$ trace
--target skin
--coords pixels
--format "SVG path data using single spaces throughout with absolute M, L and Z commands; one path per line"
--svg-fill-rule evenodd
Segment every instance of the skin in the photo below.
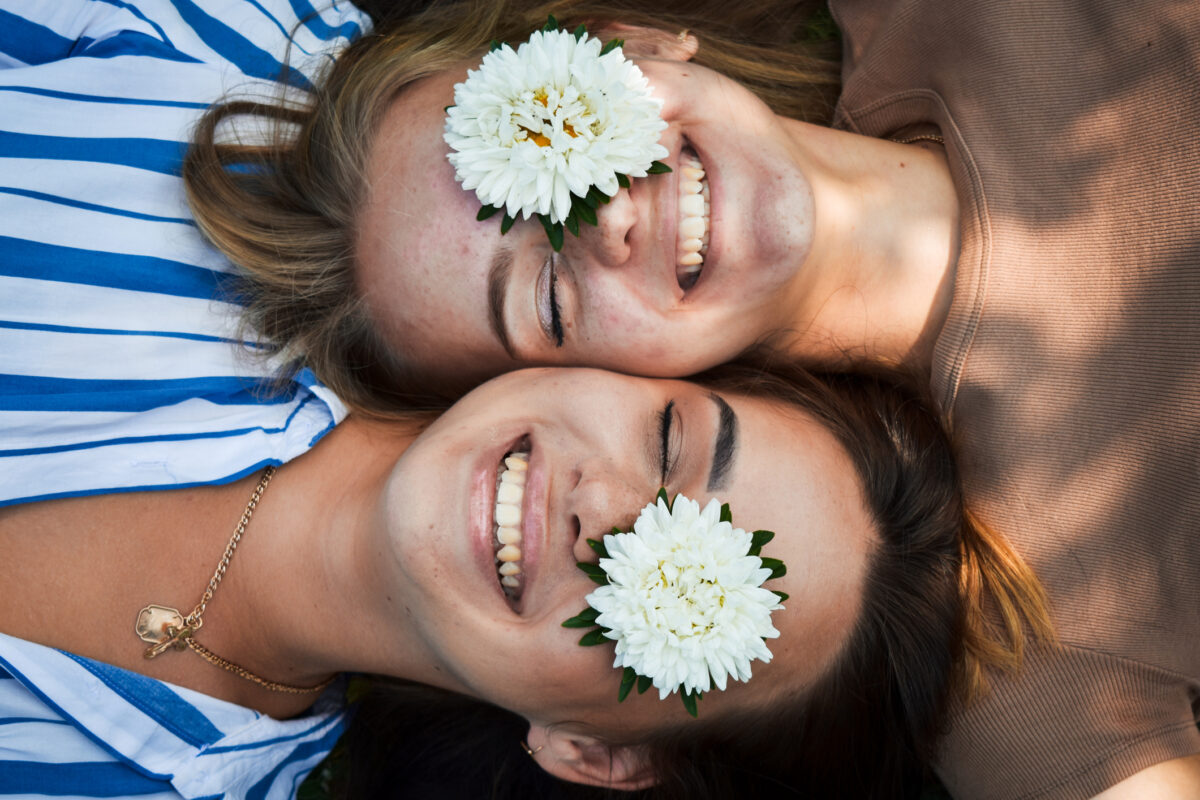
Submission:
M 683 375 L 728 359 L 768 335 L 794 354 L 836 362 L 863 355 L 927 369 L 952 296 L 959 210 L 941 148 L 926 143 L 904 146 L 777 117 L 737 84 L 686 62 L 696 51 L 694 38 L 680 44 L 652 31 L 624 28 L 619 33 L 665 105 L 667 162 L 676 166 L 681 142 L 689 141 L 704 161 L 713 194 L 713 249 L 695 291 L 683 292 L 674 281 L 674 212 L 676 173 L 637 181 L 600 212 L 599 227 L 567 241 L 558 271 L 565 334 L 564 347 L 554 347 L 538 325 L 538 279 L 548 271 L 549 248 L 537 223 L 519 223 L 501 240 L 495 220 L 475 223 L 476 199 L 455 185 L 440 136 L 442 107 L 452 101 L 452 85 L 464 78 L 468 64 L 421 82 L 399 97 L 384 123 L 369 166 L 372 180 L 359 240 L 360 285 L 379 327 L 401 354 L 438 379 L 473 380 L 524 364 L 593 364 L 649 375 Z M 1102 798 L 1200 796 L 1200 758 L 1190 757 L 1149 767 L 1106 791 Z M 485 275 L 494 253 L 501 243 L 514 253 L 514 271 L 505 305 L 514 352 L 506 352 L 488 329 Z M 545 760 L 557 744 L 582 759 L 587 744 L 544 741 L 531 734 L 530 743 L 548 747 L 538 758 Z
M 480 202 L 456 183 L 441 134 L 445 107 L 473 61 L 417 82 L 401 93 L 383 120 L 368 160 L 369 187 L 358 230 L 359 284 L 373 318 L 399 354 L 434 379 L 458 384 L 530 364 L 581 364 L 657 376 L 680 376 L 726 361 L 770 334 L 791 352 L 824 359 L 869 356 L 925 363 L 949 304 L 955 254 L 958 208 L 945 160 L 937 151 L 859 136 L 779 117 L 740 84 L 687 60 L 698 46 L 693 36 L 672 45 L 654 32 L 623 28 L 627 48 L 663 103 L 665 162 L 676 168 L 685 142 L 697 152 L 706 169 L 712 198 L 710 249 L 698 283 L 685 292 L 676 276 L 678 172 L 638 179 L 599 211 L 599 224 L 571 237 L 556 260 L 537 221 L 520 221 L 502 238 L 497 220 L 475 221 Z M 499 249 L 511 253 L 512 267 L 503 302 L 507 350 L 489 326 L 488 273 Z M 546 330 L 546 287 L 553 268 L 564 335 L 561 348 Z
M 1200 795 L 1200 754 L 1159 763 L 1140 771 L 1098 795 L 1095 800 L 1188 800 Z
M 551 745 L 538 756 L 544 767 L 574 780 L 637 781 L 644 778 L 634 757 L 616 778 L 596 733 L 632 734 L 684 716 L 680 702 L 649 693 L 618 706 L 611 646 L 582 648 L 560 622 L 582 610 L 593 585 L 574 564 L 597 559 L 584 540 L 629 523 L 662 483 L 659 411 L 674 400 L 667 488 L 706 502 L 719 413 L 708 390 L 678 381 L 654 381 L 588 370 L 548 370 L 507 374 L 466 397 L 419 436 L 378 423 L 348 420 L 308 454 L 279 470 L 208 610 L 200 640 L 214 651 L 271 679 L 309 685 L 336 671 L 364 671 L 414 679 L 500 704 L 529 719 L 531 743 Z M 185 653 L 146 662 L 129 628 L 138 609 L 150 601 L 192 608 L 258 476 L 228 486 L 52 501 L 0 511 L 0 582 L 22 588 L 0 597 L 0 630 L 115 664 L 282 716 L 301 712 L 313 699 L 272 694 Z M 838 651 L 855 618 L 872 531 L 857 478 L 841 447 L 813 419 L 764 401 L 728 396 L 738 420 L 738 445 L 718 496 L 732 505 L 736 525 L 777 531 L 767 553 L 788 563 L 788 575 L 767 584 L 792 596 L 772 620 L 783 636 L 769 643 L 775 660 L 754 665 L 755 681 L 705 696 L 701 713 L 716 714 L 727 703 L 763 702 L 814 680 Z M 527 586 L 516 605 L 505 598 L 494 571 L 490 541 L 496 465 L 511 444 L 526 435 L 531 446 L 525 532 Z

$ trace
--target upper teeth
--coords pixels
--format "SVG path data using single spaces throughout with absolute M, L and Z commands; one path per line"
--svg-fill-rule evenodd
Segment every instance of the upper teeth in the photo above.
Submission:
M 684 147 L 680 157 L 680 177 L 678 181 L 678 201 L 679 215 L 676 274 L 679 285 L 686 290 L 695 284 L 703 268 L 704 257 L 707 253 L 709 240 L 710 204 L 708 183 L 701 162 L 690 148 Z
M 497 481 L 496 503 L 494 511 L 496 559 L 501 584 L 505 593 L 514 598 L 519 595 L 521 587 L 521 564 L 522 552 L 520 546 L 522 541 L 521 524 L 523 516 L 523 501 L 529 454 L 525 452 L 513 452 L 505 457 Z

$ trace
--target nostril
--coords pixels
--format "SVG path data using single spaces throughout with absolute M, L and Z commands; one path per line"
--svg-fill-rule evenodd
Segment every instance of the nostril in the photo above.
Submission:
M 574 536 L 577 541 L 581 534 L 581 525 L 580 520 L 578 516 L 572 515 L 572 521 L 574 532 Z

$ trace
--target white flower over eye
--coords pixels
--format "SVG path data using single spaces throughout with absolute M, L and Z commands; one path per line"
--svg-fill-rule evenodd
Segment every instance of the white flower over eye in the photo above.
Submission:
M 564 624 L 570 627 L 599 627 L 582 638 L 581 645 L 616 640 L 615 667 L 626 669 L 618 697 L 623 701 L 636 681 L 640 692 L 654 685 L 662 699 L 678 690 L 690 714 L 696 715 L 696 700 L 714 685 L 724 691 L 729 677 L 743 682 L 751 678 L 751 660 L 770 661 L 772 656 L 764 640 L 780 636 L 770 619 L 773 611 L 780 609 L 784 594 L 761 588 L 764 582 L 787 572 L 781 560 L 760 557 L 761 547 L 774 536 L 769 530 L 750 533 L 732 526 L 728 507 L 712 499 L 702 511 L 698 503 L 678 494 L 670 505 L 662 491 L 655 502 L 644 508 L 630 533 L 614 532 L 601 542 L 588 541 L 601 556 L 599 565 L 580 563 L 580 567 L 602 586 L 586 597 L 590 608 Z
M 667 156 L 667 150 L 656 142 L 667 124 L 660 117 L 661 102 L 651 96 L 647 79 L 617 46 L 605 46 L 579 28 L 574 33 L 544 29 L 514 49 L 501 44 L 484 57 L 479 69 L 469 71 L 466 81 L 455 85 L 454 105 L 448 108 L 444 138 L 453 150 L 447 156 L 464 188 L 475 192 L 484 207 L 480 220 L 502 209 L 505 213 L 505 232 L 515 217 L 538 215 L 559 250 L 563 224 L 578 236 L 580 220 L 595 225 L 595 210 L 615 194 L 628 178 L 669 169 L 654 160 Z

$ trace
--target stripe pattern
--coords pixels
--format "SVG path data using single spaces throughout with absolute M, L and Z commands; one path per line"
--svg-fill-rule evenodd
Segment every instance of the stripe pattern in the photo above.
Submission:
M 0 0 L 0 506 L 40 499 L 226 482 L 302 454 L 346 415 L 344 406 L 307 371 L 282 387 L 264 379 L 277 366 L 259 343 L 239 338 L 228 262 L 204 242 L 189 215 L 179 174 L 190 130 L 209 103 L 231 93 L 261 96 L 277 93 L 276 78 L 302 91 L 340 47 L 363 32 L 368 18 L 344 0 L 319 9 L 307 0 Z
M 94 661 L 0 634 L 0 797 L 207 799 L 213 798 L 279 800 L 292 797 L 308 772 L 327 754 L 343 730 L 345 719 L 338 700 L 345 688 L 336 684 L 325 692 L 307 715 L 282 722 L 230 703 Z
M 271 92 L 277 77 L 302 90 L 343 43 L 361 33 L 367 18 L 343 0 L 318 13 L 307 0 L 0 0 L 0 505 L 67 496 L 226 482 L 304 453 L 345 415 L 343 404 L 306 371 L 281 388 L 263 380 L 275 368 L 265 347 L 237 336 L 237 305 L 229 300 L 230 266 L 199 237 L 186 207 L 179 173 L 189 131 L 204 107 L 232 90 Z M 292 798 L 305 775 L 325 756 L 342 731 L 341 688 L 335 685 L 301 718 L 284 721 L 113 667 L 0 634 L 0 798 Z M 296 30 L 290 66 L 283 65 L 290 32 Z

